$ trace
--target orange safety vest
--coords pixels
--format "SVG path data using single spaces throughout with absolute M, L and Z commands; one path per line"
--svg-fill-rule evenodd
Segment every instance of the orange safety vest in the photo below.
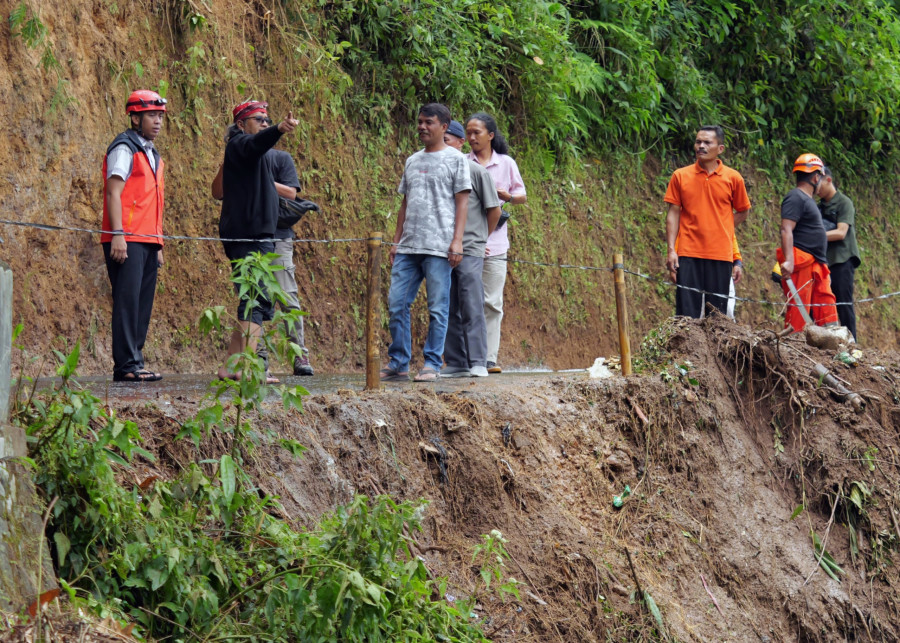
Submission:
M 126 242 L 150 243 L 164 246 L 163 239 L 135 235 L 163 235 L 162 226 L 164 199 L 164 163 L 160 157 L 155 174 L 144 150 L 138 146 L 130 131 L 126 131 L 116 139 L 107 151 L 103 164 L 104 204 L 102 230 L 111 230 L 108 208 L 106 200 L 108 153 L 119 144 L 125 143 L 134 151 L 132 171 L 126 182 L 121 196 L 122 212 L 122 227 L 126 233 L 125 238 Z M 110 242 L 113 235 L 105 233 L 101 235 L 101 243 Z

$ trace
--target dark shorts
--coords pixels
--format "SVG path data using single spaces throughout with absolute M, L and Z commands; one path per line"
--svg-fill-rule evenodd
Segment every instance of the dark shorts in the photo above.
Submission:
M 679 286 L 686 286 L 695 290 L 689 290 L 685 288 L 678 288 L 676 292 L 676 315 L 700 318 L 711 307 L 723 314 L 727 314 L 727 303 L 730 287 L 733 266 L 731 262 L 679 256 L 679 265 L 676 281 Z
M 246 296 L 239 301 L 237 314 L 239 321 L 248 321 L 260 325 L 265 321 L 271 321 L 274 316 L 274 306 L 264 288 L 260 287 L 264 295 L 254 303 Z M 244 259 L 254 252 L 267 253 L 274 253 L 274 241 L 260 241 L 258 242 L 223 242 L 223 246 L 226 256 L 232 264 L 240 259 Z M 235 293 L 238 294 L 239 288 L 235 283 Z M 231 276 L 235 276 L 234 268 Z

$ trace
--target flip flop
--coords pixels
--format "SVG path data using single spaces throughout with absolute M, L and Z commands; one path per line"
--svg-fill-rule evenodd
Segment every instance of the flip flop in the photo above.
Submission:
M 409 381 L 409 375 L 408 371 L 402 372 L 387 367 L 380 370 L 380 381 Z
M 438 372 L 434 368 L 430 367 L 425 367 L 420 369 L 413 381 L 416 382 L 433 382 L 437 380 L 439 376 Z
M 158 381 L 162 379 L 162 375 L 160 373 L 156 373 L 143 369 L 123 374 L 114 374 L 114 382 L 132 382 L 137 383 Z

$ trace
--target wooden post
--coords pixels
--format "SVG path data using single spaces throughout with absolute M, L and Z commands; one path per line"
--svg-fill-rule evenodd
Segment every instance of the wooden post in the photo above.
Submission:
M 628 332 L 628 321 L 626 301 L 624 271 L 624 261 L 623 254 L 617 252 L 614 256 L 614 264 L 613 268 L 614 278 L 620 351 L 620 362 L 623 375 L 627 377 L 632 374 L 631 350 Z
M 382 242 L 383 236 L 381 232 L 374 232 L 369 235 L 367 242 L 368 251 L 366 309 L 366 390 L 377 390 L 380 386 L 380 352 L 377 337 L 378 326 L 376 313 L 378 309 L 377 305 L 380 300 L 380 275 L 382 256 Z
M 8 420 L 8 405 L 11 388 L 11 352 L 12 330 L 13 274 L 8 265 L 0 260 L 0 426 Z M 24 451 L 21 455 L 25 455 Z

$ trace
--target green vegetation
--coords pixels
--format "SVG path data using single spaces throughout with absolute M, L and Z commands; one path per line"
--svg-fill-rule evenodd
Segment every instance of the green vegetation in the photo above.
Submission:
M 388 124 L 397 106 L 409 114 L 423 99 L 440 99 L 460 113 L 486 108 L 507 116 L 517 132 L 528 136 L 532 146 L 553 151 L 612 150 L 622 146 L 662 152 L 687 141 L 700 123 L 723 123 L 743 147 L 773 161 L 781 153 L 807 147 L 848 165 L 866 160 L 889 166 L 898 160 L 893 133 L 900 121 L 900 22 L 893 6 L 874 0 L 828 3 L 827 9 L 801 0 L 691 3 L 644 0 L 584 3 L 536 0 L 489 2 L 465 0 L 394 0 L 379 3 L 319 0 L 326 20 L 321 29 L 329 48 L 354 78 L 355 90 L 350 101 L 375 124 Z
M 57 113 L 62 109 L 75 105 L 77 101 L 71 94 L 69 88 L 69 81 L 65 79 L 63 69 L 54 52 L 52 43 L 48 37 L 48 30 L 46 26 L 41 20 L 39 14 L 25 3 L 21 2 L 13 8 L 9 18 L 11 37 L 21 38 L 27 49 L 34 50 L 40 49 L 40 68 L 46 72 L 54 72 L 56 85 L 48 107 L 48 113 L 53 114 Z
M 409 548 L 424 514 L 423 502 L 396 503 L 389 498 L 358 496 L 307 532 L 297 531 L 281 518 L 277 498 L 262 495 L 243 465 L 260 444 L 279 445 L 298 457 L 305 451 L 297 442 L 255 429 L 249 416 L 266 397 L 264 364 L 250 352 L 231 359 L 230 368 L 242 374 L 241 382 L 223 382 L 195 417 L 185 422 L 177 438 L 191 437 L 195 441 L 196 461 L 171 479 L 138 478 L 138 460 L 153 462 L 153 455 L 143 448 L 136 423 L 119 417 L 73 380 L 80 355 L 79 345 L 66 355 L 58 351 L 60 385 L 46 395 L 32 395 L 16 404 L 14 421 L 26 428 L 35 481 L 51 509 L 48 534 L 54 544 L 60 583 L 72 599 L 101 614 L 136 621 L 143 636 L 178 641 L 256 640 L 275 641 L 481 641 L 485 638 L 469 617 L 472 601 L 460 601 L 457 608 L 444 600 L 446 581 L 434 578 Z M 234 279 L 252 300 L 259 297 L 260 282 L 280 297 L 265 254 L 243 260 Z M 485 559 L 485 593 L 490 579 L 501 596 L 516 592 L 514 579 L 504 583 L 500 571 L 506 553 L 500 540 L 488 535 L 474 556 Z M 202 448 L 203 439 L 212 432 L 231 445 L 230 453 L 212 454 Z M 281 388 L 286 407 L 300 408 L 302 390 Z M 218 327 L 222 318 L 213 311 L 203 313 L 209 327 Z

